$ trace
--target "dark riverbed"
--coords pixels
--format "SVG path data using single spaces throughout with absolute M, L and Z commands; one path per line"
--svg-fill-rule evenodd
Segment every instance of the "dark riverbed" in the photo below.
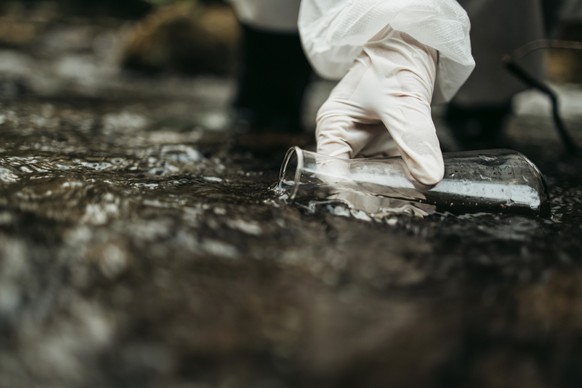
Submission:
M 374 222 L 321 206 L 312 210 L 280 201 L 271 189 L 287 146 L 312 146 L 312 134 L 293 136 L 239 133 L 229 127 L 226 110 L 233 86 L 230 80 L 163 77 L 152 80 L 119 73 L 103 51 L 80 48 L 38 58 L 20 50 L 0 50 L 0 366 L 0 387 L 473 387 L 580 387 L 582 374 L 582 159 L 565 155 L 545 110 L 536 108 L 537 98 L 523 97 L 508 133 L 514 148 L 528 155 L 546 175 L 550 195 L 551 217 L 542 218 L 497 214 L 436 214 L 423 218 L 396 214 Z M 577 141 L 582 142 L 581 111 L 569 108 L 565 118 Z M 562 85 L 568 107 L 582 106 L 582 89 Z M 455 149 L 444 127 L 440 129 L 445 149 Z M 95 42 L 113 39 L 104 31 Z

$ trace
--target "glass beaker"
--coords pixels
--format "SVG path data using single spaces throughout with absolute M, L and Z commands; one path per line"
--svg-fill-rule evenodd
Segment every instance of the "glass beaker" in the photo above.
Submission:
M 408 171 L 403 160 L 399 157 L 380 159 L 339 159 L 304 150 L 298 147 L 292 147 L 287 153 L 281 168 L 278 188 L 288 194 L 291 200 L 299 201 L 344 199 L 352 207 L 369 212 L 386 204 L 377 200 L 383 198 L 411 203 L 432 205 L 439 211 L 450 211 L 454 213 L 479 212 L 511 212 L 544 215 L 549 211 L 547 191 L 543 176 L 537 167 L 521 153 L 506 149 L 444 153 L 445 171 L 444 179 L 435 186 L 427 187 L 415 181 Z

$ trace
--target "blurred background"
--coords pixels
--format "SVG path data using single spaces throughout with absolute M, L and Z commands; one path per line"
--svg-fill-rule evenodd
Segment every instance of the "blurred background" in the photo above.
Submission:
M 16 51 L 29 57 L 30 61 L 43 62 L 44 71 L 50 71 L 47 67 L 56 66 L 57 75 L 72 79 L 86 71 L 97 77 L 113 74 L 120 71 L 133 71 L 148 75 L 171 74 L 197 75 L 208 74 L 223 76 L 231 75 L 234 67 L 237 38 L 237 24 L 230 8 L 222 1 L 159 1 L 131 0 L 122 2 L 112 1 L 5 1 L 0 6 L 0 46 L 5 50 Z M 23 73 L 28 69 L 20 67 L 23 63 L 16 60 L 10 61 L 5 58 L 2 65 L 1 74 Z M 72 67 L 67 70 L 68 76 L 59 70 L 57 62 L 65 56 L 71 56 L 68 62 Z M 34 88 L 41 85 L 27 85 Z M 75 60 L 78 66 L 72 66 Z
M 208 95 L 222 99 L 225 107 L 231 102 L 236 74 L 239 40 L 239 26 L 230 6 L 223 0 L 180 0 L 76 1 L 6 0 L 0 6 L 0 93 L 7 97 L 28 92 L 44 96 L 75 91 L 87 96 L 107 89 L 107 93 L 122 93 L 128 86 L 153 80 L 201 77 L 220 78 L 221 82 L 208 87 Z M 547 64 L 547 80 L 556 83 L 582 83 L 582 50 L 566 49 L 543 49 Z M 315 111 L 334 84 L 319 80 L 311 85 L 305 105 L 304 126 L 312 129 Z M 565 14 L 554 38 L 559 40 L 578 41 L 582 40 L 582 30 L 579 11 L 571 10 Z M 177 82 L 176 88 L 184 87 L 186 82 Z M 145 94 L 152 92 L 153 87 L 142 90 Z
M 99 45 L 104 33 L 115 34 L 113 42 L 109 41 L 107 47 L 108 54 L 121 69 L 140 71 L 150 74 L 177 73 L 191 75 L 204 74 L 231 75 L 235 65 L 238 36 L 238 25 L 230 7 L 225 0 L 129 0 L 125 1 L 69 0 L 54 1 L 38 0 L 5 0 L 0 6 L 0 46 L 6 49 L 15 49 L 36 54 L 39 58 L 48 55 L 50 50 L 66 49 L 103 54 L 104 47 Z M 580 52 L 575 50 L 548 50 L 550 80 L 579 81 Z M 563 40 L 579 40 L 582 34 L 579 17 L 576 13 L 565 14 L 555 39 Z

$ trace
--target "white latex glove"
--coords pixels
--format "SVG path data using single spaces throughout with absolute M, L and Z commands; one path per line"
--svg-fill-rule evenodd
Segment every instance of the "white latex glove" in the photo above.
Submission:
M 316 133 L 318 153 L 345 158 L 401 155 L 414 179 L 425 185 L 434 185 L 442 179 L 444 174 L 444 165 L 439 143 L 431 116 L 430 104 L 434 88 L 438 55 L 435 50 L 420 43 L 408 35 L 388 28 L 383 30 L 367 43 L 349 71 L 336 86 L 318 112 Z

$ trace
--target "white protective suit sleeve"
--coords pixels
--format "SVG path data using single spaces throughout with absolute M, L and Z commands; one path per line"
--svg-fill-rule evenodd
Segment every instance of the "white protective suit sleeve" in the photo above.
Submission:
M 326 79 L 339 79 L 344 76 L 366 43 L 380 31 L 388 26 L 394 30 L 408 34 L 422 44 L 431 47 L 439 53 L 439 57 L 433 101 L 442 102 L 450 100 L 472 72 L 475 65 L 471 52 L 469 32 L 470 23 L 465 10 L 454 0 L 303 0 L 299 14 L 299 29 L 306 53 L 316 71 Z
M 301 0 L 230 0 L 239 20 L 254 27 L 269 31 L 280 32 L 297 32 L 297 21 Z

